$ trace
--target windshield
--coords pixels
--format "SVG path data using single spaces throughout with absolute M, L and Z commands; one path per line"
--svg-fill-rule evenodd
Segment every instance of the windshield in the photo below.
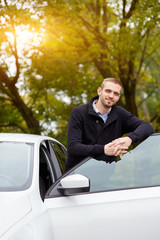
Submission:
M 31 159 L 33 159 L 33 144 L 14 142 L 0 142 L 0 191 L 1 191 L 23 190 L 29 187 L 31 183 L 31 177 L 32 163 Z
M 94 158 L 90 158 L 89 160 L 84 162 L 74 170 L 74 174 L 78 173 L 89 177 L 91 186 L 90 192 L 98 191 L 111 190 L 123 189 L 144 187 L 148 187 L 160 185 L 160 135 L 155 135 L 151 136 L 132 150 L 126 154 L 120 159 L 110 159 L 109 161 L 105 161 L 101 159 L 98 160 Z

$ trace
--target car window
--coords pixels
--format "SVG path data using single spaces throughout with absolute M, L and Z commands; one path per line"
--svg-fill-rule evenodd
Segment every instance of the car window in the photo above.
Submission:
M 0 191 L 7 191 L 22 190 L 26 189 L 30 186 L 32 178 L 33 164 L 33 144 L 26 143 L 12 142 L 0 142 Z
M 50 144 L 55 154 L 58 161 L 59 165 L 60 168 L 62 173 L 66 172 L 65 171 L 65 163 L 67 156 L 67 154 L 65 148 L 56 142 L 51 141 Z
M 54 173 L 53 170 L 49 156 L 50 156 L 46 148 L 43 144 L 41 144 L 40 149 L 40 159 L 39 176 L 39 182 L 40 192 L 42 199 L 43 199 L 47 191 L 50 187 L 55 181 Z
M 160 185 L 160 135 L 155 135 L 150 137 L 144 141 L 132 150 L 126 154 L 120 159 L 111 159 L 107 161 L 100 159 L 91 158 L 76 168 L 72 173 L 75 174 L 82 174 L 89 177 L 91 186 L 90 192 L 98 191 L 102 191 L 122 189 L 135 188 L 144 187 L 148 187 Z

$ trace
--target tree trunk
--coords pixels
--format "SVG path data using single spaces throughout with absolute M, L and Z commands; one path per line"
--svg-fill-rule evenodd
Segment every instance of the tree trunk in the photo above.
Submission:
M 16 87 L 14 82 L 10 79 L 1 67 L 0 68 L 0 82 L 2 87 L 3 85 L 3 90 L 6 89 L 6 91 L 5 91 L 8 96 L 12 101 L 16 108 L 18 108 L 18 109 L 27 125 L 30 133 L 39 134 L 41 133 L 41 129 L 40 128 L 39 123 L 35 118 L 33 115 L 32 111 L 30 110 L 24 102 L 20 95 L 19 95 L 17 87 Z
M 14 86 L 13 85 L 10 89 L 10 90 L 12 94 L 12 99 L 14 104 L 18 109 L 23 117 L 23 118 L 25 121 L 31 133 L 38 134 L 40 134 L 41 133 L 39 123 L 35 118 L 33 115 L 32 111 L 28 108 L 20 96 L 16 87 Z
M 132 113 L 132 114 L 136 114 L 134 115 L 138 116 L 138 112 L 136 104 L 135 95 L 136 88 L 135 90 L 136 85 L 135 83 L 128 85 L 130 84 L 123 84 L 123 81 L 122 83 L 124 91 L 125 101 L 125 109 Z M 131 81 L 133 81 L 132 79 Z

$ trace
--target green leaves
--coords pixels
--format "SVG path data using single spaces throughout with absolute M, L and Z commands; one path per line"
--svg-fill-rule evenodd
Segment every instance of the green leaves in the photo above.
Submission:
M 19 0 L 15 1 L 6 1 L 1 5 L 0 12 L 0 65 L 8 77 L 6 82 L 0 76 L 0 93 L 3 97 L 0 101 L 5 104 L 5 112 L 4 117 L 0 120 L 3 126 L 2 131 L 10 131 L 11 129 L 8 124 L 12 122 L 12 130 L 18 131 L 35 132 L 42 132 L 57 137 L 66 143 L 66 134 L 68 121 L 71 110 L 76 106 L 88 102 L 90 98 L 97 94 L 96 91 L 102 80 L 107 77 L 116 77 L 121 80 L 123 87 L 123 96 L 120 103 L 130 111 L 149 121 L 153 118 L 155 126 L 158 126 L 159 106 L 159 96 L 158 91 L 160 82 L 159 77 L 159 62 L 160 58 L 159 51 L 160 46 L 159 37 L 160 30 L 159 25 L 159 15 L 160 5 L 158 1 L 153 1 L 149 0 L 141 1 L 133 0 L 124 2 L 117 0 L 111 2 L 91 0 L 72 0 L 68 1 L 64 0 L 52 1 L 54 0 L 42 1 Z M 15 95 L 13 89 L 14 89 L 19 94 Z M 32 34 L 30 39 L 26 34 Z

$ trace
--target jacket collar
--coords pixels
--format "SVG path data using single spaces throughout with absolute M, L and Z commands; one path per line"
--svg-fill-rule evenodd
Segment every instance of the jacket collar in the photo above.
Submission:
M 99 115 L 94 111 L 93 106 L 92 106 L 94 101 L 100 97 L 96 96 L 92 98 L 89 103 L 88 113 L 91 115 L 93 115 L 97 117 Z
M 117 113 L 116 109 L 117 111 L 117 107 L 118 106 L 114 105 L 111 110 L 110 115 L 109 113 L 107 121 L 105 125 L 106 126 L 107 126 L 111 123 L 117 119 Z M 93 110 L 93 106 L 92 105 L 95 100 L 99 98 L 100 97 L 96 96 L 92 98 L 89 103 L 88 114 L 92 115 L 96 117 L 99 117 L 97 113 Z

